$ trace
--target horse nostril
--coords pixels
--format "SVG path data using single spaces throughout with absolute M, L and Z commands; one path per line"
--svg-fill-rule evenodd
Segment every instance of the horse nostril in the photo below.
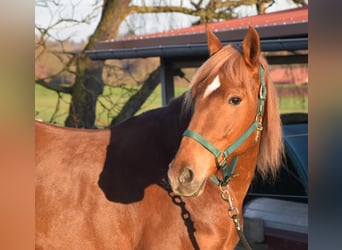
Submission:
M 192 182 L 194 175 L 192 170 L 188 168 L 185 168 L 179 177 L 179 182 L 182 184 L 186 184 Z

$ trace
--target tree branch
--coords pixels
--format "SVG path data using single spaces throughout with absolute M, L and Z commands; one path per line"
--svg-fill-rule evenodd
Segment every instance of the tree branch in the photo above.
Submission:
M 71 94 L 72 92 L 72 86 L 68 87 L 57 85 L 53 85 L 48 83 L 42 79 L 37 79 L 36 78 L 35 83 L 44 87 L 51 90 L 58 92 L 66 93 L 67 94 Z
M 241 0 L 239 1 L 227 1 L 221 2 L 219 6 L 222 8 L 222 7 L 231 8 L 238 7 L 242 5 L 253 5 L 257 3 L 259 1 L 257 0 Z
M 146 80 L 143 85 L 139 90 L 139 91 L 132 95 L 121 110 L 119 114 L 112 120 L 111 125 L 112 126 L 121 122 L 133 116 L 140 108 L 143 103 L 144 103 L 160 82 L 160 66 L 152 72 Z
M 242 5 L 253 5 L 258 3 L 258 0 L 251 0 L 229 1 L 221 1 L 215 4 L 215 0 L 210 0 L 205 8 L 201 7 L 202 1 L 200 1 L 196 4 L 195 2 L 191 1 L 191 5 L 195 8 L 189 8 L 181 6 L 139 6 L 135 5 L 129 6 L 130 14 L 137 13 L 167 13 L 174 12 L 181 13 L 189 15 L 201 17 L 202 19 L 207 16 L 209 7 L 212 5 L 214 6 L 214 10 L 210 10 L 211 17 L 209 21 L 214 21 L 211 19 L 229 19 L 233 17 L 230 9 L 238 7 Z
M 180 6 L 143 6 L 131 5 L 133 6 L 129 6 L 130 12 L 131 14 L 136 13 L 164 13 L 177 12 L 186 14 L 191 15 L 198 15 L 198 11 L 194 10 L 193 9 Z

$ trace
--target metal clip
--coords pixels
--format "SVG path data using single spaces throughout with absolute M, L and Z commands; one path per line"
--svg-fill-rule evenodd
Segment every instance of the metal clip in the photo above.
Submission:
M 256 135 L 254 143 L 257 143 L 261 136 L 261 134 L 263 130 L 263 126 L 259 124 L 259 125 L 256 130 Z
M 233 220 L 237 215 L 238 217 L 239 213 L 238 209 L 234 206 L 230 207 L 228 210 L 229 215 Z

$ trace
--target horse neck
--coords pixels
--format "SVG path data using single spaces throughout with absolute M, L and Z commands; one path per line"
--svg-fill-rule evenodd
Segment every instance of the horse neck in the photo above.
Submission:
M 165 112 L 161 115 L 160 124 L 162 130 L 162 134 L 161 139 L 163 140 L 160 144 L 164 146 L 170 157 L 170 161 L 172 160 L 178 150 L 183 133 L 187 128 L 191 118 L 191 114 L 183 114 L 182 112 L 184 97 L 183 95 L 177 98 L 176 98 L 170 102 L 168 106 L 164 110 Z
M 240 209 L 241 209 L 243 201 L 246 195 L 250 185 L 254 177 L 256 168 L 257 161 L 259 150 L 259 144 L 257 144 L 251 148 L 246 152 L 238 157 L 238 162 L 235 171 L 236 177 L 232 178 L 229 184 L 230 185 L 230 189 L 234 195 Z

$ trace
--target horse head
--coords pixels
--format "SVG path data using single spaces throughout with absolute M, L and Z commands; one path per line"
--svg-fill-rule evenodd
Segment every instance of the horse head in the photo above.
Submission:
M 192 109 L 192 117 L 188 127 L 184 134 L 174 159 L 169 166 L 168 176 L 173 192 L 183 196 L 198 196 L 203 191 L 207 181 L 210 177 L 219 185 L 226 184 L 234 174 L 236 160 L 240 155 L 245 155 L 251 165 L 248 173 L 249 177 L 254 174 L 255 168 L 258 160 L 258 170 L 264 175 L 276 173 L 280 160 L 282 150 L 280 120 L 273 87 L 269 82 L 266 62 L 261 55 L 259 36 L 254 28 L 250 27 L 240 47 L 229 45 L 223 46 L 218 38 L 207 27 L 207 35 L 210 57 L 198 70 L 192 80 L 191 85 L 186 95 L 184 106 Z

